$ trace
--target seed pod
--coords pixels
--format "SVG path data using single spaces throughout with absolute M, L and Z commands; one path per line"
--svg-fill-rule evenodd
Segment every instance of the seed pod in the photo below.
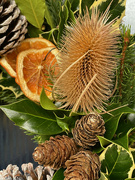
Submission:
M 103 136 L 105 132 L 104 121 L 101 116 L 97 114 L 92 113 L 86 116 L 83 116 L 81 119 L 76 121 L 75 126 L 75 127 L 72 131 L 73 137 L 77 145 L 78 145 L 84 148 L 88 148 L 89 150 L 90 146 L 94 146 L 98 141 L 98 140 L 97 136 Z
M 74 140 L 68 137 L 69 136 L 62 135 L 64 136 L 57 135 L 55 138 L 51 136 L 49 141 L 45 141 L 45 143 L 39 144 L 39 146 L 35 148 L 35 152 L 34 150 L 33 155 L 34 161 L 35 161 L 42 165 L 47 166 L 49 166 L 54 169 L 58 169 L 62 167 L 65 167 L 65 164 L 66 160 L 70 158 L 70 156 L 76 154 L 77 150 L 76 144 L 75 144 Z

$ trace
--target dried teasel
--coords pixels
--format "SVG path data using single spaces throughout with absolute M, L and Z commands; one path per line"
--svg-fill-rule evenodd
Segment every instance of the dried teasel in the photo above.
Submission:
M 116 56 L 118 50 L 117 45 L 119 38 L 119 29 L 117 25 L 114 25 L 116 19 L 111 20 L 113 21 L 108 22 L 109 17 L 109 11 L 110 5 L 107 9 L 101 16 L 97 8 L 93 8 L 90 17 L 88 10 L 86 10 L 85 14 L 77 19 L 75 23 L 72 23 L 70 28 L 67 27 L 66 32 L 63 36 L 60 43 L 59 64 L 60 69 L 61 73 L 54 85 L 53 90 L 54 97 L 59 101 L 63 103 L 63 108 L 68 107 L 72 108 L 72 112 L 76 112 L 79 108 L 80 109 L 85 112 L 91 112 L 97 108 L 101 110 L 104 110 L 103 106 L 104 102 L 108 99 L 111 94 L 113 72 L 117 64 L 117 60 Z

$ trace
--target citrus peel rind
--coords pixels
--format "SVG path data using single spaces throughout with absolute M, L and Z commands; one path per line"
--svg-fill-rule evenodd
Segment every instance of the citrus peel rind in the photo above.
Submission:
M 28 38 L 26 39 L 20 43 L 20 45 L 15 48 L 12 52 L 8 53 L 0 59 L 0 65 L 7 71 L 10 76 L 15 78 L 16 76 L 16 59 L 18 54 L 23 51 L 30 49 L 40 49 L 48 47 L 55 47 L 55 45 L 53 43 L 46 39 L 42 38 Z
M 27 97 L 33 101 L 41 102 L 40 101 L 40 94 L 42 90 L 43 86 L 45 89 L 45 91 L 47 95 L 51 100 L 52 98 L 52 92 L 51 94 L 52 88 L 52 82 L 50 82 L 50 80 L 49 73 L 50 75 L 49 69 L 51 69 L 50 66 L 52 67 L 53 75 L 56 75 L 58 71 L 57 68 L 54 68 L 57 61 L 56 58 L 57 60 L 58 49 L 50 47 L 48 47 L 46 48 L 37 50 L 33 49 L 26 50 L 19 53 L 17 57 L 16 67 L 16 71 L 17 75 L 16 77 L 21 89 L 26 97 Z

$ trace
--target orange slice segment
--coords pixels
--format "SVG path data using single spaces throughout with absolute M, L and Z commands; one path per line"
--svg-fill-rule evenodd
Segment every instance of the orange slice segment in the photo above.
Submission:
M 21 52 L 17 57 L 17 61 L 16 66 L 17 77 L 16 77 L 19 83 L 21 89 L 25 95 L 26 96 L 33 101 L 35 101 L 39 102 L 40 100 L 40 94 L 44 86 L 46 93 L 49 98 L 51 98 L 52 93 L 51 92 L 52 88 L 51 86 L 53 85 L 51 81 L 50 80 L 50 73 L 54 75 L 52 76 L 57 76 L 58 72 L 57 59 L 58 50 L 56 48 L 52 48 L 48 47 L 48 48 L 38 50 L 32 49 Z M 50 68 L 50 72 L 49 70 Z
M 23 51 L 30 49 L 39 49 L 49 47 L 55 47 L 55 45 L 49 41 L 43 38 L 29 38 L 25 40 L 22 43 L 11 52 L 7 54 L 3 57 L 2 58 L 0 61 L 0 65 L 4 67 L 9 74 L 10 76 L 15 77 L 16 77 L 16 59 L 18 54 Z

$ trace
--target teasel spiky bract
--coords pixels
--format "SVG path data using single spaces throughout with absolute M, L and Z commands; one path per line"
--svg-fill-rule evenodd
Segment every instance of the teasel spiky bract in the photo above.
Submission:
M 90 16 L 89 14 L 88 8 L 82 17 L 81 15 L 76 19 L 75 23 L 71 23 L 71 26 L 66 28 L 65 32 L 62 37 L 60 44 L 59 63 L 60 70 L 61 72 L 59 77 L 55 83 L 53 88 L 54 96 L 57 100 L 63 103 L 63 108 L 65 107 L 72 108 L 72 112 L 76 112 L 77 110 L 81 110 L 86 113 L 90 112 L 96 109 L 104 110 L 104 102 L 107 101 L 111 94 L 113 84 L 112 79 L 115 68 L 116 69 L 118 60 L 116 57 L 118 51 L 119 29 L 115 19 L 109 21 L 110 16 L 109 13 L 109 5 L 104 13 L 100 15 L 100 11 L 96 8 L 93 8 Z

